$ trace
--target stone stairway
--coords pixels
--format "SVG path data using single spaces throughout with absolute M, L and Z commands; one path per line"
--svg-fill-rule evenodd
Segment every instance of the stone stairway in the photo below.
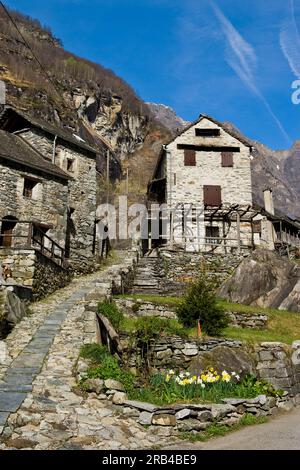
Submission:
M 158 259 L 155 257 L 151 257 L 145 256 L 139 260 L 136 270 L 135 277 L 131 291 L 134 294 L 161 294 L 161 275 L 159 271 L 158 263 Z

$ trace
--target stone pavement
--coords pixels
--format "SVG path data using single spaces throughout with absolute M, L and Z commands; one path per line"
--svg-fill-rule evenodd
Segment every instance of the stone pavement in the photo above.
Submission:
M 105 267 L 102 271 L 83 278 L 77 278 L 67 287 L 55 293 L 45 301 L 32 305 L 32 314 L 17 325 L 6 341 L 9 355 L 5 365 L 0 370 L 0 449 L 126 449 L 149 448 L 153 446 L 171 444 L 169 428 L 155 429 L 145 429 L 125 414 L 120 415 L 112 403 L 107 400 L 106 396 L 100 397 L 95 394 L 84 397 L 77 391 L 74 370 L 82 344 L 95 341 L 96 325 L 94 312 L 85 312 L 84 304 L 91 295 L 100 298 L 110 293 L 112 281 L 118 277 L 121 269 L 132 265 L 133 259 L 122 254 L 112 267 Z

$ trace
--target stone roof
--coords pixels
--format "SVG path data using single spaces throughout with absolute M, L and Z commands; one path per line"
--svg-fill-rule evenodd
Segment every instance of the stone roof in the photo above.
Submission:
M 0 117 L 0 126 L 3 126 L 3 124 L 7 118 L 14 115 L 18 116 L 22 118 L 26 121 L 33 126 L 42 130 L 46 133 L 56 136 L 61 140 L 79 148 L 94 154 L 95 156 L 98 152 L 95 148 L 91 146 L 82 140 L 80 140 L 80 137 L 76 138 L 72 131 L 62 127 L 53 125 L 53 124 L 27 114 L 24 111 L 10 107 L 6 107 L 2 113 Z
M 45 158 L 21 137 L 17 135 L 0 130 L 0 158 L 4 159 L 40 172 L 67 180 L 70 178 L 64 171 Z

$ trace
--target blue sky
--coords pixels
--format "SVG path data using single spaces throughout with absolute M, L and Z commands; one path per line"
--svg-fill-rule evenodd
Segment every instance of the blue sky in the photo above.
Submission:
M 300 0 L 89 0 L 6 0 L 6 5 L 39 19 L 44 25 L 49 25 L 56 36 L 61 38 L 66 49 L 112 69 L 129 83 L 144 100 L 167 104 L 174 108 L 178 115 L 187 120 L 193 120 L 201 113 L 209 114 L 220 120 L 231 121 L 247 135 L 274 148 L 288 148 L 294 140 L 300 139 L 300 106 L 292 103 L 292 82 L 300 77 L 300 40 L 297 25 L 300 31 Z

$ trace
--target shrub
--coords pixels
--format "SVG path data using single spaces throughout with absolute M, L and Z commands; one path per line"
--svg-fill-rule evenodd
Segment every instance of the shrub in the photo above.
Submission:
M 183 301 L 177 308 L 177 315 L 179 320 L 184 326 L 189 327 L 195 326 L 200 318 L 200 320 L 203 331 L 209 335 L 219 335 L 228 324 L 228 320 L 227 315 L 223 308 L 217 304 L 216 296 L 214 292 L 214 284 L 202 274 L 197 281 L 191 285 Z
M 183 328 L 174 321 L 170 319 L 151 316 L 149 317 L 144 317 L 138 318 L 136 322 L 135 327 L 134 335 L 140 342 L 145 344 L 155 337 L 163 333 L 168 334 L 173 334 L 182 336 L 184 333 Z
M 80 357 L 91 360 L 92 362 L 96 364 L 101 363 L 101 362 L 105 357 L 109 355 L 109 351 L 108 350 L 105 346 L 95 343 L 90 343 L 92 344 L 85 344 L 81 349 L 80 353 Z
M 118 308 L 115 303 L 112 302 L 112 303 L 105 301 L 98 304 L 98 311 L 108 319 L 111 323 L 113 327 L 117 330 L 119 329 L 121 323 L 124 318 L 123 314 Z
M 102 357 L 100 364 L 96 366 L 89 368 L 87 372 L 87 378 L 99 378 L 104 380 L 109 379 L 113 379 L 121 382 L 124 386 L 126 392 L 129 393 L 134 389 L 135 377 L 131 372 L 125 369 L 121 368 L 116 358 L 108 354 L 108 355 Z

